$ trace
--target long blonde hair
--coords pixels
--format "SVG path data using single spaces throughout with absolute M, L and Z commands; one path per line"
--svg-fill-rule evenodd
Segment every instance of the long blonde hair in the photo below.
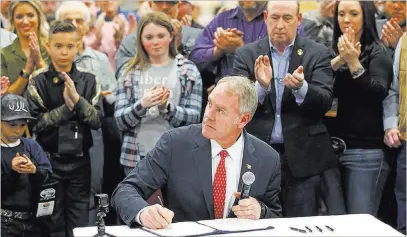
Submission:
M 169 33 L 173 36 L 173 40 L 170 42 L 169 49 L 169 56 L 174 59 L 178 53 L 176 48 L 175 41 L 174 28 L 169 17 L 163 13 L 159 12 L 152 12 L 143 16 L 140 21 L 137 28 L 137 43 L 136 56 L 129 61 L 127 69 L 126 74 L 130 71 L 136 66 L 142 70 L 145 70 L 150 63 L 149 56 L 144 47 L 142 43 L 142 39 L 141 37 L 144 29 L 146 25 L 152 23 L 158 26 L 161 26 L 167 29 Z
M 41 47 L 44 47 L 46 41 L 48 37 L 48 33 L 45 27 L 47 23 L 43 8 L 40 1 L 36 0 L 28 0 L 24 1 L 12 1 L 9 6 L 8 8 L 9 14 L 9 20 L 11 24 L 11 31 L 17 34 L 15 30 L 14 20 L 13 18 L 16 7 L 21 4 L 28 4 L 32 6 L 35 10 L 38 16 L 38 35 L 37 35 Z

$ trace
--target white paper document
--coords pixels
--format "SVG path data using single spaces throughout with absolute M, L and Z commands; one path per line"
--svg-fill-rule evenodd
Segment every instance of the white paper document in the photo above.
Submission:
M 224 231 L 228 231 L 232 232 L 239 231 L 246 231 L 262 229 L 269 228 L 270 224 L 262 221 L 256 220 L 243 219 L 233 218 L 228 218 L 226 219 L 207 220 L 199 221 L 197 222 L 213 228 L 217 230 Z
M 157 230 L 144 227 L 142 228 L 150 232 L 160 236 L 192 236 L 196 235 L 209 234 L 215 231 L 215 230 L 209 227 L 199 224 L 195 222 L 181 222 L 177 223 L 173 223 L 168 226 L 164 229 L 157 229 Z

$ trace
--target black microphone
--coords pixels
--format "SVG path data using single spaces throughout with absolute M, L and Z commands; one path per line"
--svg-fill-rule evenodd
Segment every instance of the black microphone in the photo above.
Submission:
M 253 184 L 255 180 L 255 174 L 250 171 L 248 171 L 244 173 L 242 177 L 243 184 L 242 186 L 240 200 L 243 199 L 248 198 L 250 195 L 250 191 L 252 183 Z

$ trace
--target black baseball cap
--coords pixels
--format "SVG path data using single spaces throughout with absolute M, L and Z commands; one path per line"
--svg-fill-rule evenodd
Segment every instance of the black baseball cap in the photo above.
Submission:
M 35 118 L 31 116 L 27 100 L 23 97 L 18 95 L 12 94 L 7 94 L 3 96 L 1 96 L 1 120 L 4 121 L 10 121 L 24 119 L 31 120 L 35 120 Z

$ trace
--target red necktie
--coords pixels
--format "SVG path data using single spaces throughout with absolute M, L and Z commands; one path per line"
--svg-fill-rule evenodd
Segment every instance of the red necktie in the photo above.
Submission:
M 224 209 L 225 205 L 226 187 L 226 175 L 225 160 L 228 154 L 226 150 L 222 150 L 220 153 L 221 158 L 215 173 L 213 185 L 214 210 L 215 218 L 218 219 L 222 219 L 223 217 Z

